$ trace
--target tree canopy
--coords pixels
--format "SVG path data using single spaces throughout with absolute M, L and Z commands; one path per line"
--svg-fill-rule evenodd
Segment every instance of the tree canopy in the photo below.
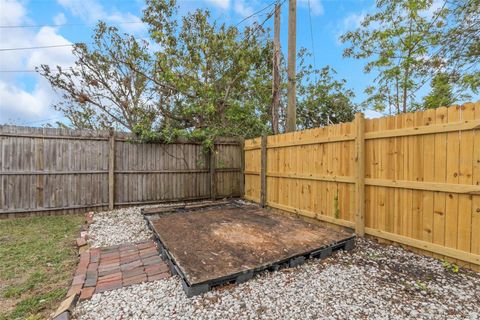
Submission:
M 344 51 L 344 57 L 367 60 L 364 68 L 365 72 L 377 74 L 374 83 L 365 89 L 367 96 L 364 105 L 380 110 L 391 108 L 398 112 L 406 112 L 418 106 L 419 93 L 430 80 L 440 73 L 448 76 L 455 97 L 465 96 L 466 91 L 478 92 L 480 81 L 479 67 L 480 47 L 480 9 L 480 0 L 460 0 L 455 2 L 426 0 L 376 0 L 376 12 L 366 15 L 357 29 L 341 35 L 341 41 L 349 45 Z
M 443 106 L 448 106 L 454 103 L 454 99 L 452 91 L 452 86 L 450 83 L 449 75 L 444 73 L 439 73 L 432 79 L 431 86 L 431 91 L 428 95 L 424 97 L 424 102 L 423 104 L 425 108 L 437 108 Z
M 255 136 L 266 130 L 268 102 L 271 89 L 271 68 L 272 44 L 266 32 L 261 25 L 256 24 L 241 31 L 235 27 L 210 21 L 209 11 L 198 10 L 183 17 L 180 24 L 176 19 L 175 1 L 161 0 L 150 0 L 144 16 L 144 21 L 149 24 L 151 38 L 162 50 L 155 52 L 154 80 L 168 99 L 168 114 L 164 114 L 165 118 L 163 125 L 168 131 L 186 131 L 196 136 L 236 135 Z
M 273 44 L 269 35 L 269 30 L 264 28 L 262 23 L 255 23 L 240 30 L 235 26 L 212 21 L 208 10 L 197 10 L 179 18 L 175 0 L 147 0 L 143 20 L 149 27 L 149 39 L 139 40 L 103 23 L 98 24 L 92 46 L 76 45 L 73 51 L 76 58 L 75 67 L 71 69 L 53 68 L 41 66 L 40 71 L 54 88 L 62 92 L 64 99 L 54 107 L 64 113 L 75 128 L 106 128 L 111 126 L 133 132 L 145 141 L 161 140 L 171 141 L 181 135 L 201 140 L 209 144 L 215 136 L 233 136 L 254 137 L 271 130 L 271 115 Z M 317 71 L 304 61 L 308 54 L 303 48 L 298 55 L 298 84 L 299 128 L 308 128 L 327 124 L 328 119 L 333 122 L 351 120 L 356 107 L 352 102 L 353 92 L 345 88 L 345 80 L 334 80 L 335 72 L 330 66 Z M 287 81 L 285 59 L 281 57 L 281 81 L 280 132 L 284 131 Z
M 352 101 L 354 94 L 352 90 L 345 88 L 346 84 L 346 80 L 336 80 L 333 76 L 337 73 L 331 67 L 327 66 L 320 70 L 306 70 L 314 80 L 299 84 L 299 95 L 304 98 L 297 103 L 297 124 L 301 129 L 305 129 L 326 126 L 334 123 L 349 122 L 353 120 L 358 108 Z
M 60 67 L 52 68 L 47 65 L 43 65 L 38 68 L 39 72 L 48 80 L 53 87 L 62 93 L 62 99 L 53 108 L 64 113 L 74 127 L 92 129 L 107 128 L 111 126 L 125 130 L 132 130 L 138 122 L 152 128 L 157 120 L 158 111 L 155 105 L 159 98 L 157 93 L 152 86 L 152 81 L 145 75 L 150 73 L 153 62 L 148 54 L 146 41 L 137 41 L 133 36 L 120 35 L 116 28 L 107 26 L 100 22 L 96 28 L 92 46 L 81 44 L 74 45 L 72 52 L 76 59 L 74 67 L 66 69 Z M 143 73 L 139 73 L 128 67 L 130 63 Z
M 182 135 L 210 143 L 215 136 L 234 136 L 253 137 L 272 130 L 272 86 L 273 44 L 270 38 L 270 30 L 263 27 L 263 23 L 254 23 L 242 29 L 213 20 L 208 10 L 195 10 L 180 18 L 175 0 L 147 0 L 143 18 L 149 30 L 149 38 L 140 40 L 100 21 L 95 31 L 92 45 L 76 44 L 72 50 L 76 58 L 75 67 L 67 69 L 42 65 L 38 70 L 64 98 L 54 106 L 68 118 L 70 127 L 100 129 L 111 127 L 132 132 L 145 141 L 171 141 Z M 360 105 L 354 103 L 355 94 L 343 79 L 337 79 L 335 70 L 329 66 L 316 69 L 306 62 L 310 54 L 304 49 L 299 50 L 297 61 L 297 99 L 298 129 L 309 128 L 353 120 L 354 113 L 367 106 L 381 111 L 402 112 L 451 104 L 461 99 L 468 99 L 470 93 L 479 93 L 480 86 L 480 0 L 437 1 L 433 0 L 377 0 L 374 12 L 366 15 L 358 28 L 341 36 L 341 40 L 348 45 L 343 52 L 345 57 L 365 60 L 364 71 L 376 75 L 374 81 L 365 88 L 366 100 Z M 285 132 L 287 75 L 285 59 L 280 54 L 280 104 L 278 112 L 280 132 Z M 263 22 L 273 16 L 271 11 Z M 430 93 L 426 92 L 430 83 Z

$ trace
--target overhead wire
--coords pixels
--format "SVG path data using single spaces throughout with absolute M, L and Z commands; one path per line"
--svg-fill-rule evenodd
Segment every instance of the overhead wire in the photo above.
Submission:
M 259 10 L 244 18 L 239 22 L 234 26 L 237 27 L 242 23 L 247 20 L 259 14 L 278 2 L 278 0 L 276 0 L 269 4 L 265 7 Z
M 0 73 L 37 73 L 41 71 L 40 68 L 37 70 L 33 69 L 19 70 L 0 70 Z M 69 68 L 63 68 L 66 70 L 73 71 L 78 70 L 71 67 L 67 67 Z M 59 73 L 60 71 L 53 69 L 49 72 L 55 73 Z
M 250 36 L 255 34 L 255 33 L 262 28 L 265 23 L 274 15 L 275 11 L 275 6 L 274 9 L 270 12 L 268 13 L 266 17 L 261 23 L 256 25 L 254 30 L 250 33 L 249 33 L 242 39 L 244 40 L 248 40 Z M 281 3 L 279 0 L 269 5 L 270 6 L 273 4 L 279 4 L 281 7 L 286 1 L 287 0 L 283 0 Z
M 9 51 L 28 50 L 41 49 L 50 48 L 67 47 L 76 45 L 79 43 L 72 43 L 70 44 L 64 44 L 54 45 L 42 46 L 26 47 L 8 48 L 0 48 L 0 52 Z
M 86 24 L 66 24 L 53 24 L 31 25 L 0 25 L 0 29 L 15 28 L 39 28 L 48 26 L 52 27 L 69 26 L 75 26 L 88 25 Z M 73 46 L 77 43 L 73 43 L 71 44 L 65 44 L 42 46 L 25 47 L 11 48 L 0 48 L 0 52 L 11 51 L 30 50 L 51 48 L 66 47 Z M 279 2 L 278 0 L 272 2 L 266 6 L 244 18 L 239 22 L 235 26 L 239 25 L 245 21 L 261 13 L 269 8 Z M 262 23 L 257 26 L 253 33 L 254 33 L 264 25 L 274 13 L 272 11 Z M 118 22 L 115 24 L 127 24 L 144 23 L 141 21 L 126 21 L 122 22 Z M 1 72 L 8 72 L 6 71 L 0 71 Z M 286 1 L 284 0 L 282 3 Z
M 23 73 L 36 72 L 36 70 L 0 70 L 0 73 Z
M 0 52 L 13 51 L 30 50 L 43 49 L 65 47 L 69 47 L 74 46 L 80 43 L 72 43 L 70 44 L 64 44 L 41 46 L 24 47 L 10 48 L 0 48 Z M 239 25 L 245 21 L 257 15 L 258 15 L 272 6 L 279 3 L 280 7 L 286 0 L 281 1 L 276 0 L 259 10 L 246 17 L 236 24 L 235 26 Z M 84 25 L 82 24 L 52 24 L 50 25 L 27 25 L 5 26 L 0 26 L 0 28 L 22 28 L 50 26 L 55 26 L 78 25 Z M 244 41 L 245 40 L 262 28 L 265 23 L 274 15 L 274 9 L 272 12 L 268 13 L 265 19 L 260 23 L 256 25 L 254 30 L 245 37 L 244 36 Z M 32 73 L 37 72 L 36 70 L 0 70 L 0 73 Z M 123 23 L 137 23 L 135 22 L 120 22 Z

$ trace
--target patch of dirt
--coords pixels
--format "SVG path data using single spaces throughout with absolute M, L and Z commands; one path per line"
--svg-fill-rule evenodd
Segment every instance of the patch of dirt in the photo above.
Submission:
M 268 235 L 259 233 L 257 229 L 247 224 L 235 223 L 223 223 L 218 225 L 218 227 L 212 229 L 212 235 L 218 238 L 220 238 L 219 241 L 225 241 L 234 244 L 254 245 L 257 246 L 262 245 L 266 245 L 269 243 L 273 243 L 273 239 L 271 239 Z
M 13 299 L 15 298 L 3 299 L 4 298 L 0 299 L 0 311 L 1 309 L 3 313 L 8 313 L 12 311 L 15 307 L 15 305 L 22 299 Z

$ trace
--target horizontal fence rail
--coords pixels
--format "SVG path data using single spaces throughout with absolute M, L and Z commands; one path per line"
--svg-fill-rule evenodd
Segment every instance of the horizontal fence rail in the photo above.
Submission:
M 31 214 L 54 214 L 90 210 L 100 210 L 131 205 L 153 204 L 170 201 L 184 200 L 195 200 L 224 197 L 241 196 L 241 181 L 243 180 L 241 143 L 238 139 L 220 138 L 216 140 L 213 152 L 206 152 L 200 143 L 192 141 L 180 141 L 170 144 L 140 144 L 130 135 L 118 132 L 18 127 L 20 126 L 0 126 L 0 218 Z
M 353 122 L 267 137 L 246 140 L 244 144 L 245 170 L 245 198 L 265 205 L 347 227 L 354 228 L 359 235 L 365 234 L 405 245 L 441 258 L 446 257 L 474 268 L 480 268 L 480 103 L 470 103 L 465 105 L 441 108 L 374 119 L 364 119 L 360 113 Z

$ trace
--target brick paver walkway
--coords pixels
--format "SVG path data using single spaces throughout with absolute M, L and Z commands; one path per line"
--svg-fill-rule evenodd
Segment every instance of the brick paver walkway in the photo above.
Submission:
M 80 300 L 89 299 L 93 294 L 116 289 L 126 286 L 148 281 L 153 281 L 169 277 L 170 273 L 167 265 L 160 257 L 154 241 L 149 240 L 144 242 L 132 244 L 124 244 L 110 247 L 100 248 L 93 248 L 81 254 L 80 259 L 75 276 L 67 296 L 78 293 L 80 294 Z

